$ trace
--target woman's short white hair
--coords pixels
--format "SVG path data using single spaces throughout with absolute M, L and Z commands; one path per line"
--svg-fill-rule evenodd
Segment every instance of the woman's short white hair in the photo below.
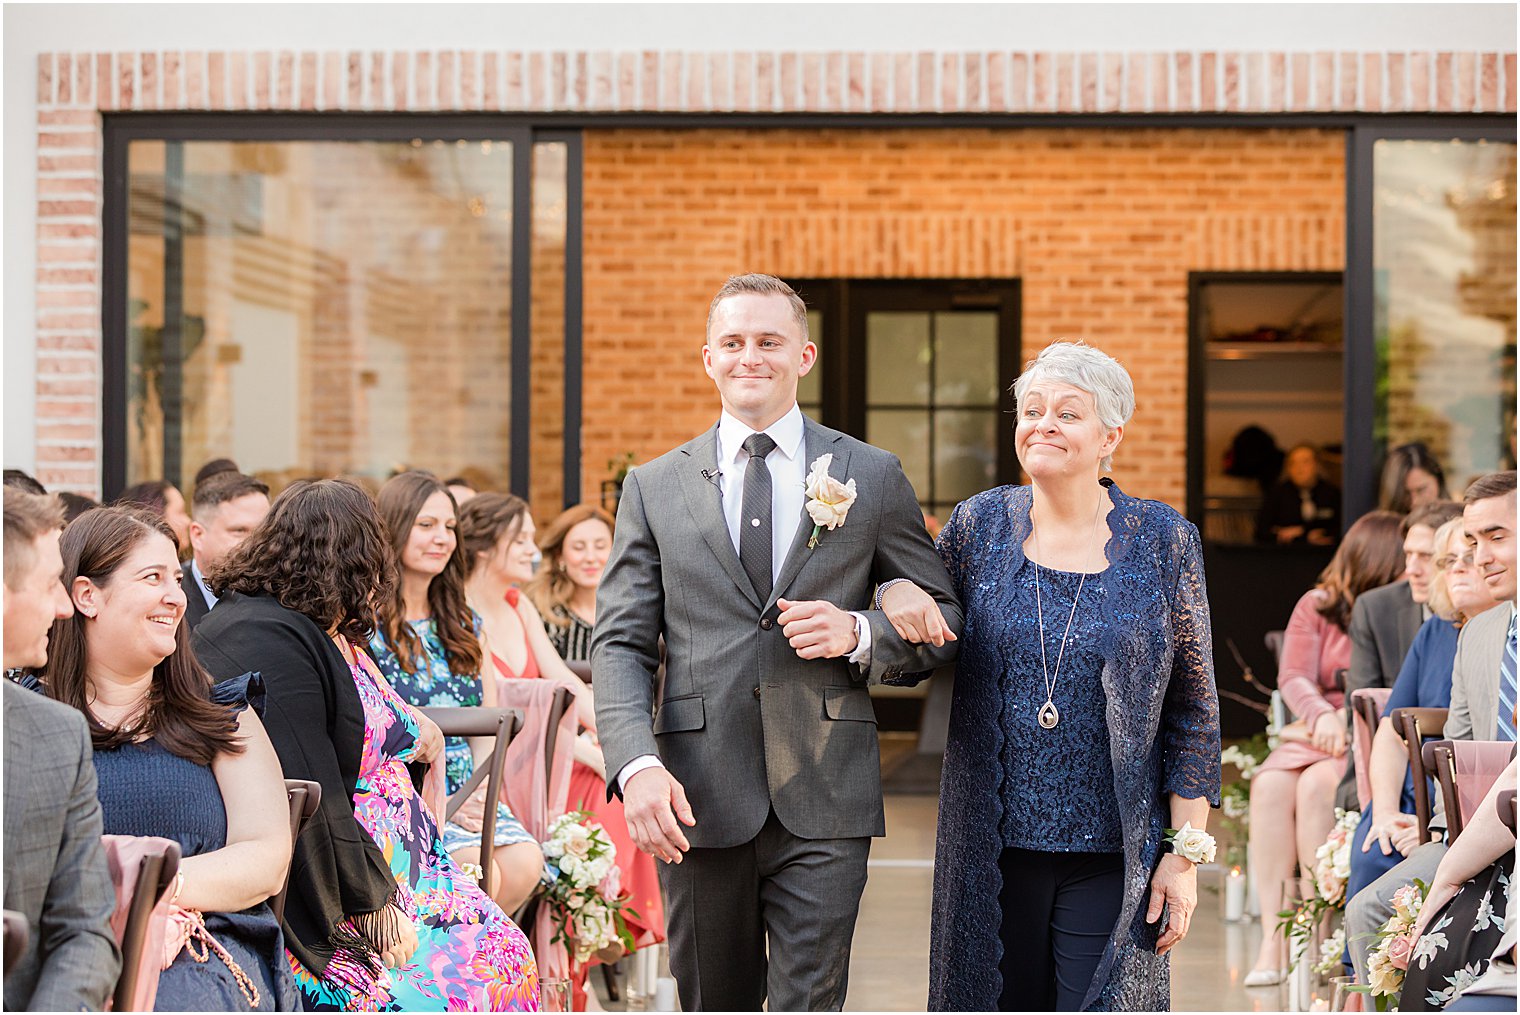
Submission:
M 1038 381 L 1068 384 L 1092 395 L 1099 420 L 1107 428 L 1112 430 L 1126 425 L 1134 413 L 1136 403 L 1132 379 L 1124 367 L 1112 357 L 1082 342 L 1057 341 L 1049 345 L 1033 360 L 1029 361 L 1012 386 L 1016 406 L 1023 401 L 1031 385 Z M 1112 471 L 1112 454 L 1102 460 L 1101 467 L 1107 471 Z

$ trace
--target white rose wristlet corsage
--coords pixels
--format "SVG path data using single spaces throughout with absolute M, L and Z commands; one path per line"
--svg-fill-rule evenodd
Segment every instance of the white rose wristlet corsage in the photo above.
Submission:
M 832 454 L 824 454 L 812 463 L 805 484 L 805 491 L 808 499 L 804 507 L 815 525 L 806 547 L 811 551 L 818 544 L 821 532 L 825 528 L 832 530 L 843 524 L 851 507 L 857 498 L 856 484 L 853 478 L 842 482 L 830 476 L 828 470 L 832 460 Z
M 1163 842 L 1170 847 L 1170 851 L 1196 864 L 1213 862 L 1216 854 L 1216 843 L 1214 837 L 1202 829 L 1194 829 L 1189 822 L 1185 822 L 1181 829 L 1164 829 Z

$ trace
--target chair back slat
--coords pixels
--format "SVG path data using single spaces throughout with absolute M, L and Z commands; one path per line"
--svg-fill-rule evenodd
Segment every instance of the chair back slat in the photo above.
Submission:
M 421 710 L 436 722 L 444 736 L 475 737 L 492 737 L 493 745 L 489 754 L 459 789 L 447 799 L 444 811 L 445 820 L 454 820 L 469 804 L 467 815 L 470 825 L 479 820 L 481 835 L 480 886 L 489 897 L 492 893 L 495 869 L 494 864 L 496 809 L 493 802 L 502 799 L 505 766 L 512 741 L 522 727 L 523 717 L 519 709 L 477 707 L 428 707 Z M 435 769 L 445 761 L 441 752 L 434 764 Z
M 1449 710 L 1442 708 L 1401 708 L 1393 711 L 1389 717 L 1406 745 L 1414 792 L 1417 825 L 1421 844 L 1429 842 L 1431 837 L 1429 828 L 1433 810 L 1429 782 L 1419 774 L 1425 770 L 1420 746 L 1426 737 L 1440 737 Z
M 1382 713 L 1391 694 L 1391 688 L 1362 688 L 1353 692 L 1351 698 L 1353 722 L 1353 736 L 1352 741 L 1354 774 L 1360 807 L 1364 809 L 1371 803 L 1370 761 L 1373 741 L 1380 724 Z
M 3 965 L 4 971 L 7 975 L 25 953 L 29 944 L 30 933 L 28 921 L 24 913 L 7 909 L 3 911 L 3 938 L 4 956 Z
M 319 806 L 322 794 L 320 784 L 311 780 L 285 779 L 284 783 L 287 793 L 288 813 L 292 850 L 307 821 L 314 816 Z M 278 894 L 269 900 L 271 909 L 277 921 L 282 921 L 289 885 L 290 874 L 287 870 L 287 877 Z
M 179 869 L 181 851 L 177 842 L 165 838 L 107 835 L 102 838 L 117 899 L 111 925 L 121 951 L 121 973 L 111 1001 L 111 1009 L 121 1011 L 153 1011 L 161 968 L 169 906 L 168 896 Z
M 1494 741 L 1441 740 L 1423 744 L 1422 756 L 1427 772 L 1438 781 L 1445 807 L 1448 843 L 1455 842 L 1495 782 L 1508 766 L 1514 755 L 1514 743 Z
M 1516 790 L 1512 788 L 1502 791 L 1497 800 L 1497 809 L 1500 817 L 1510 830 L 1512 834 L 1516 833 L 1517 825 L 1517 797 Z

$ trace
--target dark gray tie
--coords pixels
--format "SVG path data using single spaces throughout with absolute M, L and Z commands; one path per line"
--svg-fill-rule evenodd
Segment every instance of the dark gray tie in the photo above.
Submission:
M 772 588 L 772 480 L 764 459 L 777 446 L 774 440 L 764 433 L 754 433 L 741 445 L 750 456 L 746 470 L 743 488 L 739 546 L 741 563 L 762 603 L 768 601 Z

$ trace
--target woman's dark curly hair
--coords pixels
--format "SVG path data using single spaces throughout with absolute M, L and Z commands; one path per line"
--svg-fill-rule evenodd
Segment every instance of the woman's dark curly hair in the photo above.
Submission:
M 371 499 L 359 486 L 344 480 L 299 480 L 282 491 L 263 522 L 206 575 L 209 587 L 218 596 L 234 593 L 269 596 L 287 608 L 306 615 L 325 631 L 336 630 L 354 642 L 366 642 L 377 627 L 377 607 L 393 594 L 397 570 L 389 539 Z
M 457 520 L 458 507 L 447 487 L 434 474 L 417 470 L 400 473 L 381 486 L 376 507 L 390 536 L 398 579 L 392 593 L 379 603 L 380 632 L 406 674 L 415 673 L 421 649 L 420 641 L 405 616 L 400 560 L 422 507 L 435 493 L 444 493 Z M 451 673 L 459 675 L 479 674 L 482 664 L 482 650 L 474 631 L 472 616 L 466 600 L 464 555 L 456 534 L 456 545 L 442 572 L 429 581 L 427 599 Z
M 51 631 L 49 657 L 41 678 L 50 696 L 83 712 L 88 721 L 94 750 L 111 750 L 152 735 L 167 751 L 198 764 L 209 765 L 221 753 L 240 754 L 244 749 L 232 711 L 209 700 L 212 679 L 200 665 L 191 649 L 183 617 L 175 633 L 175 650 L 154 667 L 153 678 L 142 713 L 131 723 L 114 729 L 100 724 L 90 709 L 86 631 L 91 619 L 78 612 L 55 622 Z M 83 514 L 66 528 L 59 544 L 64 562 L 63 581 L 71 590 L 76 578 L 85 577 L 99 587 L 108 587 L 134 549 L 157 534 L 177 548 L 174 533 L 161 517 L 143 508 L 100 507 Z

